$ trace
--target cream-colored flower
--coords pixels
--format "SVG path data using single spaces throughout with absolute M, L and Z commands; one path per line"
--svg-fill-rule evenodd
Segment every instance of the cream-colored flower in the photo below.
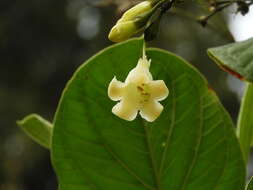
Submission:
M 134 120 L 139 112 L 142 117 L 146 120 L 150 122 L 154 121 L 161 113 L 164 107 L 158 102 L 165 99 L 168 95 L 169 91 L 165 84 L 163 80 L 153 80 L 152 76 L 149 70 L 151 60 L 148 61 L 145 55 L 141 58 L 140 58 L 136 67 L 130 71 L 124 83 L 117 80 L 115 76 L 110 83 L 108 89 L 108 96 L 114 101 L 120 101 L 112 108 L 112 112 L 119 117 L 126 120 L 130 121 Z

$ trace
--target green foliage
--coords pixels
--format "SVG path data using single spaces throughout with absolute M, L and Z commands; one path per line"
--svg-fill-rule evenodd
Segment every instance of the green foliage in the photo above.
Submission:
M 253 104 L 253 84 L 251 83 L 247 83 L 245 88 L 245 92 L 243 97 L 242 100 L 238 121 L 238 126 L 237 130 L 239 139 L 243 153 L 244 158 L 247 164 L 250 148 L 252 146 L 253 136 L 253 110 L 252 112 Z
M 170 90 L 170 96 L 162 102 L 165 108 L 162 114 L 155 122 L 149 123 L 139 117 L 132 122 L 125 121 L 112 114 L 111 109 L 115 103 L 107 97 L 107 87 L 112 78 L 116 75 L 119 80 L 123 81 L 130 70 L 134 67 L 142 53 L 143 40 L 135 39 L 110 47 L 94 56 L 79 68 L 67 85 L 64 91 L 55 116 L 54 130 L 52 142 L 52 160 L 57 173 L 61 190 L 88 190 L 97 189 L 104 190 L 108 189 L 113 190 L 142 190 L 151 189 L 155 190 L 168 189 L 206 190 L 221 189 L 237 190 L 244 189 L 245 177 L 245 168 L 240 149 L 233 129 L 233 125 L 229 116 L 220 103 L 213 91 L 209 89 L 206 81 L 192 66 L 173 54 L 157 49 L 151 49 L 147 50 L 147 56 L 152 59 L 151 72 L 155 79 L 163 79 Z
M 230 73 L 241 79 L 244 79 L 248 81 L 253 82 L 253 38 L 250 39 L 242 42 L 234 43 L 223 46 L 208 49 L 208 53 L 209 55 L 221 68 Z
M 247 186 L 247 190 L 253 190 L 253 176 Z
M 219 47 L 209 49 L 208 52 L 209 56 L 222 68 L 232 74 L 241 79 L 245 79 L 251 82 L 253 82 L 253 38 L 242 42 L 234 43 L 227 45 Z M 240 142 L 244 157 L 245 161 L 248 161 L 249 152 L 253 139 L 253 114 L 252 110 L 253 104 L 253 84 L 251 83 L 247 83 L 239 114 L 238 125 L 237 129 Z
M 51 144 L 51 140 L 52 136 L 53 128 L 51 123 L 44 119 L 40 116 L 35 114 L 32 114 L 27 116 L 22 120 L 17 122 L 17 123 L 26 134 L 30 137 L 36 142 L 46 148 L 50 149 Z

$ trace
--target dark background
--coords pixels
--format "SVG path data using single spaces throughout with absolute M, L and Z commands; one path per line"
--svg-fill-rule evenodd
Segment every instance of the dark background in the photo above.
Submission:
M 112 44 L 107 38 L 108 33 L 118 17 L 120 12 L 116 5 L 121 5 L 120 10 L 128 6 L 127 1 L 110 1 L 104 2 L 100 1 L 74 0 L 25 0 L 21 1 L 15 0 L 0 0 L 0 190 L 57 190 L 56 178 L 50 162 L 50 155 L 48 151 L 33 142 L 16 126 L 15 122 L 30 113 L 38 113 L 51 121 L 58 103 L 61 93 L 66 83 L 78 66 L 101 49 Z M 192 18 L 203 14 L 203 5 L 192 6 L 188 3 L 183 3 L 177 7 L 184 9 L 175 15 L 174 10 L 163 18 L 158 38 L 149 45 L 162 48 L 177 53 L 196 66 L 207 78 L 211 86 L 216 92 L 234 120 L 237 116 L 239 105 L 238 96 L 231 91 L 240 89 L 240 84 L 235 78 L 229 77 L 208 59 L 206 52 L 206 48 L 225 44 L 232 41 L 220 16 L 213 18 L 210 27 L 203 28 Z M 96 2 L 104 4 L 98 6 Z

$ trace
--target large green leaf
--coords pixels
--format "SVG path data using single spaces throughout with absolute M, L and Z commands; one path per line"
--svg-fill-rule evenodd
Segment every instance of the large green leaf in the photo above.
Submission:
M 111 47 L 99 53 L 84 64 L 79 68 L 67 85 L 63 93 L 55 118 L 52 146 L 52 160 L 59 179 L 60 190 L 175 190 L 243 190 L 245 181 L 245 168 L 238 142 L 235 136 L 231 120 L 213 92 L 209 89 L 206 81 L 192 66 L 173 54 L 157 49 L 151 49 L 147 50 L 147 56 L 152 59 L 151 71 L 155 79 L 163 79 L 171 91 L 168 98 L 162 102 L 165 108 L 160 117 L 154 123 L 149 123 L 138 117 L 135 121 L 129 122 L 121 119 L 112 114 L 111 110 L 115 103 L 108 98 L 107 93 L 108 84 L 114 76 L 123 81 L 131 69 L 136 66 L 137 61 L 142 53 L 143 40 L 135 39 Z
M 221 68 L 230 73 L 241 79 L 244 79 L 248 81 L 253 82 L 253 38 L 250 39 L 242 42 L 233 43 L 223 46 L 208 49 L 208 54 Z

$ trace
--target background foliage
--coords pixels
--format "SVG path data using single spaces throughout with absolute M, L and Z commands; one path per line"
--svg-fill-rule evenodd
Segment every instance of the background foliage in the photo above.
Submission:
M 103 48 L 111 44 L 107 38 L 107 34 L 117 18 L 117 11 L 116 6 L 90 6 L 91 2 L 83 0 L 58 1 L 54 0 L 37 0 L 17 1 L 1 0 L 0 5 L 0 89 L 0 111 L 1 115 L 0 124 L 0 189 L 11 190 L 56 189 L 56 180 L 50 164 L 48 151 L 40 147 L 27 137 L 16 127 L 15 120 L 33 112 L 39 113 L 46 118 L 52 118 L 60 96 L 65 84 L 77 67 L 84 61 Z M 238 112 L 239 101 L 228 85 L 232 82 L 237 85 L 237 80 L 229 77 L 207 58 L 206 48 L 225 44 L 232 41 L 231 37 L 221 25 L 222 21 L 218 16 L 213 20 L 213 24 L 219 31 L 209 27 L 203 28 L 194 20 L 173 14 L 169 14 L 163 19 L 159 37 L 151 44 L 176 53 L 182 56 L 197 67 L 207 78 L 210 84 L 215 90 L 234 119 Z M 179 6 L 199 15 L 203 12 L 201 3 L 197 6 L 191 6 L 186 3 Z M 119 0 L 116 4 L 122 4 Z

